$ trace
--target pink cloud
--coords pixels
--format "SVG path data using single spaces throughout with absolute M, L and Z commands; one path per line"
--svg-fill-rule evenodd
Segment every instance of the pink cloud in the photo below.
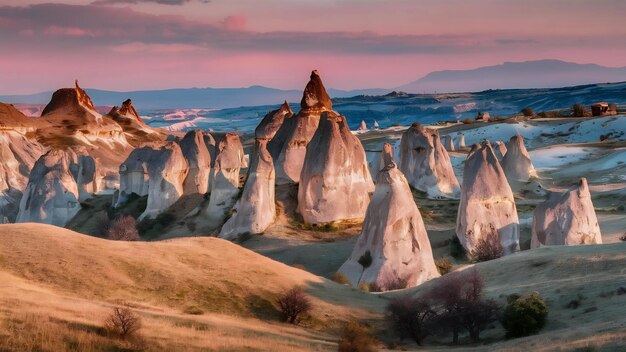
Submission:
M 94 33 L 88 30 L 83 29 L 75 27 L 67 27 L 52 25 L 44 30 L 44 34 L 54 36 L 80 37 L 94 37 L 95 35 Z
M 247 18 L 244 16 L 228 16 L 222 21 L 222 25 L 225 29 L 235 31 L 242 31 L 246 29 L 247 23 Z

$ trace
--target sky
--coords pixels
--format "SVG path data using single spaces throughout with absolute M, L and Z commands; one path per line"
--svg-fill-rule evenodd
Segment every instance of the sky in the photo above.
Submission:
M 312 69 L 318 69 L 327 87 L 340 89 L 391 88 L 411 82 L 432 71 L 451 69 L 467 69 L 513 61 L 552 59 L 614 67 L 626 66 L 626 0 L 255 0 L 53 0 L 0 0 L 0 94 L 24 94 L 52 90 L 71 85 L 76 78 L 86 87 L 120 91 L 191 87 L 242 87 L 257 85 L 286 89 L 302 89 Z

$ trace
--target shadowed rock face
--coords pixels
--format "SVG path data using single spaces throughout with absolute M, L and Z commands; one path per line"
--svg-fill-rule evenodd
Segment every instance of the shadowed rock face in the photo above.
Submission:
M 484 141 L 481 145 L 475 145 L 465 161 L 462 193 L 458 211 L 456 233 L 462 245 L 471 252 L 480 239 L 484 239 L 488 236 L 499 236 L 505 255 L 510 254 L 519 249 L 519 222 L 513 195 L 504 173 L 488 141 Z
M 400 169 L 406 177 L 410 185 L 416 189 L 427 193 L 428 198 L 458 198 L 460 190 L 459 184 L 454 173 L 448 153 L 440 142 L 440 137 L 436 130 L 423 127 L 418 123 L 414 123 L 408 130 L 403 133 L 400 145 Z
M 502 159 L 502 167 L 509 181 L 517 181 L 526 182 L 532 177 L 536 177 L 537 175 L 535 170 L 532 164 L 530 156 L 526 149 L 522 135 L 518 135 L 511 137 L 511 138 L 506 147 L 506 152 Z
M 364 150 L 358 138 L 351 133 L 344 117 L 331 111 L 322 113 L 320 125 L 308 146 L 300 178 L 300 183 L 298 193 L 298 211 L 303 217 L 305 222 L 313 224 L 327 223 L 340 220 L 357 219 L 363 219 L 369 203 L 369 194 L 374 188 L 368 169 Z
M 20 208 L 16 222 L 40 222 L 63 227 L 80 209 L 80 201 L 90 198 L 92 193 L 97 192 L 95 178 L 96 169 L 95 162 L 83 149 L 54 149 L 40 157 L 35 164 L 30 174 L 29 180 L 20 203 Z
M 257 139 L 255 143 L 255 151 L 250 167 L 247 180 L 241 197 L 235 205 L 232 217 L 225 223 L 218 237 L 230 240 L 234 240 L 245 234 L 258 234 L 262 233 L 274 222 L 276 214 L 275 201 L 275 172 L 273 162 L 271 156 L 267 150 L 267 139 Z
M 148 194 L 149 179 L 148 174 L 148 167 L 154 150 L 150 147 L 144 147 L 133 150 L 125 161 L 119 166 L 120 184 L 118 200 L 116 206 L 119 206 L 126 202 L 127 198 L 130 194 L 134 193 L 140 196 L 144 196 Z
M 139 115 L 132 104 L 131 99 L 128 99 L 122 103 L 121 107 L 114 106 L 106 116 L 110 118 L 118 124 L 122 128 L 130 142 L 134 145 L 139 145 L 144 142 L 149 141 L 166 140 L 166 134 L 156 129 L 154 129 L 148 126 Z
M 300 182 L 300 177 L 308 143 L 310 142 L 318 127 L 322 112 L 328 111 L 332 111 L 332 103 L 324 87 L 318 72 L 313 70 L 310 80 L 305 89 L 301 103 L 301 111 L 292 119 L 285 119 L 285 129 L 275 134 L 278 139 L 275 143 L 270 143 L 270 150 L 274 158 L 276 172 L 277 184 L 281 184 L 296 183 Z
M 543 203 L 537 206 L 533 214 L 531 248 L 537 248 L 546 245 L 565 245 L 598 244 L 602 243 L 601 233 L 586 179 L 582 178 L 577 185 L 562 193 L 554 193 Z
M 494 152 L 497 158 L 501 163 L 503 159 L 507 152 L 507 148 L 505 143 L 501 141 L 496 141 L 495 144 Z
M 264 117 L 255 130 L 255 138 L 271 140 L 276 134 L 279 130 L 283 124 L 285 118 L 292 118 L 294 114 L 293 113 L 287 101 L 285 101 L 279 109 L 270 112 Z
M 239 193 L 239 178 L 240 170 L 245 164 L 245 158 L 242 144 L 238 135 L 227 133 L 219 143 L 218 147 L 219 151 L 215 162 L 211 184 L 211 193 L 209 203 L 204 213 L 208 218 L 209 222 L 215 227 L 221 226 L 226 216 L 226 211 L 233 207 Z
M 189 165 L 189 172 L 185 180 L 183 188 L 185 194 L 204 194 L 208 192 L 209 182 L 211 167 L 211 157 L 205 143 L 203 132 L 199 130 L 195 130 L 187 133 L 179 143 L 183 154 Z
M 349 259 L 340 267 L 339 272 L 345 275 L 355 288 L 361 283 L 374 283 L 382 290 L 396 289 L 416 286 L 428 280 L 439 276 L 434 260 L 428 236 L 420 213 L 413 199 L 411 191 L 405 178 L 398 169 L 393 159 L 393 148 L 386 142 L 381 157 L 381 164 L 384 164 L 377 175 L 375 191 L 367 211 L 361 234 Z M 365 268 L 358 261 L 369 253 L 372 259 L 371 264 Z

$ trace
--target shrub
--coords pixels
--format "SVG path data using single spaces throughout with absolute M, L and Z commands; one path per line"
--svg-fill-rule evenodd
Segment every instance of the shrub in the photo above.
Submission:
M 438 271 L 441 275 L 445 275 L 451 271 L 453 265 L 452 264 L 447 258 L 443 257 L 441 257 L 435 261 Z
M 337 273 L 333 274 L 332 279 L 335 282 L 344 285 L 352 285 L 351 281 L 343 274 L 339 272 L 335 272 Z
M 552 110 L 554 111 L 544 111 L 539 113 L 538 115 L 543 118 L 556 118 L 563 117 L 563 113 L 562 115 L 561 112 L 557 110 Z
M 141 319 L 128 308 L 124 307 L 115 307 L 110 315 L 105 319 L 105 327 L 109 333 L 123 339 L 128 339 L 134 337 L 141 328 Z
M 459 332 L 463 329 L 467 331 L 472 341 L 478 341 L 480 332 L 497 319 L 500 308 L 495 301 L 483 299 L 482 292 L 484 285 L 484 280 L 481 274 L 475 268 L 467 272 L 453 272 L 443 277 L 427 293 L 426 298 L 432 303 L 431 308 L 438 314 L 433 320 L 432 329 L 452 333 L 453 343 L 457 344 L 459 340 Z
M 364 269 L 369 267 L 372 263 L 373 259 L 369 250 L 368 250 L 359 258 L 358 262 Z
M 592 116 L 592 115 L 588 108 L 581 104 L 574 104 L 572 107 L 572 116 L 575 117 L 588 117 Z
M 358 284 L 358 289 L 364 292 L 373 292 L 370 283 L 364 282 L 362 282 Z
M 407 287 L 408 283 L 408 279 L 399 277 L 394 273 L 388 273 L 381 277 L 374 282 L 371 282 L 369 285 L 370 292 L 381 292 L 395 290 L 403 289 Z
M 184 313 L 194 315 L 200 315 L 204 314 L 204 311 L 200 308 L 196 306 L 190 306 L 186 308 L 185 307 Z
M 137 241 L 140 239 L 136 221 L 132 216 L 122 215 L 115 219 L 110 225 L 107 231 L 107 237 L 112 240 L 121 241 Z
M 527 336 L 536 333 L 542 329 L 545 324 L 548 313 L 548 306 L 537 292 L 534 292 L 529 295 L 523 296 L 516 299 L 511 302 L 506 306 L 502 319 L 502 324 L 506 332 L 506 337 L 518 337 Z
M 356 322 L 349 322 L 344 326 L 342 330 L 338 347 L 338 352 L 373 352 L 377 350 L 375 346 L 378 342 L 371 334 L 368 328 Z
M 312 308 L 312 305 L 307 295 L 305 294 L 303 289 L 299 287 L 295 287 L 285 292 L 278 297 L 277 302 L 284 321 L 296 325 L 300 322 L 304 315 L 308 314 Z
M 521 113 L 526 117 L 530 117 L 534 116 L 534 112 L 532 108 L 531 107 L 527 107 L 523 109 L 522 108 Z
M 407 296 L 399 297 L 393 299 L 386 308 L 386 317 L 391 329 L 400 339 L 404 339 L 408 337 L 412 339 L 420 346 L 422 341 L 429 333 L 428 324 L 434 318 L 436 314 L 424 300 L 417 298 Z
M 503 256 L 503 248 L 500 242 L 499 234 L 494 229 L 493 233 L 483 238 L 479 239 L 473 250 L 470 253 L 470 259 L 474 262 L 482 262 L 491 260 L 499 258 Z
M 472 122 L 471 118 L 469 117 L 468 117 L 464 119 L 463 122 L 465 124 L 471 124 Z
M 465 249 L 456 235 L 454 235 L 450 240 L 449 242 L 450 254 L 453 258 L 457 259 L 461 259 L 466 258 L 467 254 Z

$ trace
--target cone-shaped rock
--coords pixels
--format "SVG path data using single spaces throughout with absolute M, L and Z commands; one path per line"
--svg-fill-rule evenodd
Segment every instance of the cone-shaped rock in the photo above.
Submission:
M 328 111 L 332 111 L 332 103 L 324 87 L 320 77 L 317 71 L 313 71 L 311 75 L 310 80 L 305 89 L 301 103 L 301 110 L 294 119 L 285 119 L 285 122 L 289 121 L 284 132 L 277 133 L 276 137 L 279 137 L 285 141 L 281 143 L 279 142 L 270 144 L 270 150 L 274 157 L 274 161 L 276 169 L 277 184 L 297 183 L 300 182 L 300 176 L 306 153 L 308 144 L 317 130 L 322 112 Z M 275 152 L 276 144 L 282 144 L 279 152 Z
M 97 191 L 94 180 L 95 170 L 95 161 L 82 150 L 73 150 L 68 148 L 64 150 L 58 149 L 51 150 L 37 160 L 30 174 L 29 180 L 20 203 L 20 208 L 16 222 L 37 222 L 50 224 L 58 226 L 63 226 L 76 215 L 80 209 L 79 198 L 88 199 L 87 193 Z
M 507 148 L 505 143 L 501 141 L 496 141 L 495 143 L 494 152 L 499 161 L 502 162 L 503 159 L 507 152 Z
M 439 135 L 437 130 L 426 128 L 422 126 L 418 123 L 414 123 L 408 130 L 403 133 L 400 145 L 400 168 L 410 185 L 416 189 L 427 193 L 429 198 L 458 198 L 460 190 L 459 184 L 453 170 L 449 156 L 443 145 L 441 144 Z
M 205 209 L 205 213 L 213 227 L 221 226 L 226 216 L 226 211 L 233 206 L 239 194 L 239 181 L 240 169 L 245 163 L 245 158 L 242 144 L 237 134 L 227 133 L 218 144 L 218 153 L 215 161 L 211 184 L 211 193 L 208 207 Z
M 218 237 L 230 240 L 236 239 L 245 234 L 258 234 L 262 233 L 274 222 L 276 213 L 275 202 L 275 172 L 272 159 L 266 147 L 268 141 L 265 139 L 257 139 L 255 143 L 255 153 L 248 172 L 248 177 L 241 197 L 234 206 L 232 217 L 225 223 Z
M 120 107 L 114 106 L 106 116 L 110 118 L 118 124 L 127 134 L 127 138 L 134 145 L 138 145 L 145 141 L 165 140 L 166 135 L 158 130 L 152 128 L 147 125 L 139 115 L 133 105 L 131 99 L 127 99 Z
M 465 137 L 463 133 L 461 133 L 458 137 L 458 148 L 461 149 L 466 147 L 465 141 Z
M 552 194 L 548 200 L 536 207 L 533 217 L 531 248 L 536 248 L 546 245 L 565 245 L 598 244 L 602 243 L 601 233 L 586 179 L 582 178 L 578 184 L 565 192 Z
M 367 211 L 361 234 L 350 257 L 340 268 L 338 272 L 344 274 L 355 288 L 361 283 L 374 284 L 381 290 L 396 289 L 415 286 L 440 275 L 434 262 L 431 246 L 421 215 L 414 201 L 407 181 L 394 162 L 392 146 L 386 143 L 380 160 L 386 165 L 381 168 L 377 176 L 375 191 Z M 369 260 L 361 258 L 371 258 L 371 264 L 365 268 L 362 263 Z
M 140 220 L 146 217 L 154 218 L 173 204 L 184 194 L 184 183 L 189 171 L 189 167 L 179 145 L 173 142 L 169 142 L 158 150 L 152 150 L 147 168 L 148 176 L 148 197 L 146 209 L 139 218 Z
M 285 118 L 292 118 L 294 114 L 293 113 L 287 101 L 285 101 L 279 109 L 269 112 L 261 121 L 255 130 L 255 138 L 271 140 L 279 130 L 283 124 Z
M 530 156 L 525 146 L 523 138 L 521 135 L 517 134 L 511 138 L 506 147 L 506 153 L 502 159 L 502 167 L 509 181 L 517 181 L 526 182 L 532 177 L 536 177 L 537 175 L 532 163 Z
M 444 146 L 447 151 L 455 151 L 454 142 L 452 136 L 448 135 L 446 135 L 442 138 L 444 138 Z
M 367 131 L 368 129 L 366 124 L 364 120 L 362 120 L 360 124 L 359 130 L 362 131 Z
M 184 183 L 184 194 L 204 194 L 208 192 L 209 181 L 211 168 L 211 157 L 205 143 L 203 132 L 199 130 L 195 130 L 187 133 L 179 143 L 183 154 L 189 165 L 189 172 Z
M 302 170 L 298 192 L 298 212 L 302 215 L 305 222 L 313 224 L 327 223 L 340 220 L 360 219 L 364 217 L 369 201 L 369 194 L 374 188 L 367 164 L 365 152 L 358 138 L 352 134 L 344 117 L 330 111 L 322 114 L 320 125 L 308 146 Z
M 464 166 L 463 187 L 458 211 L 456 233 L 462 245 L 470 252 L 474 249 L 479 240 L 485 239 L 489 236 L 499 236 L 500 242 L 506 255 L 519 249 L 519 222 L 513 195 L 504 173 L 488 141 L 484 141 L 481 145 L 474 146 L 467 159 Z

